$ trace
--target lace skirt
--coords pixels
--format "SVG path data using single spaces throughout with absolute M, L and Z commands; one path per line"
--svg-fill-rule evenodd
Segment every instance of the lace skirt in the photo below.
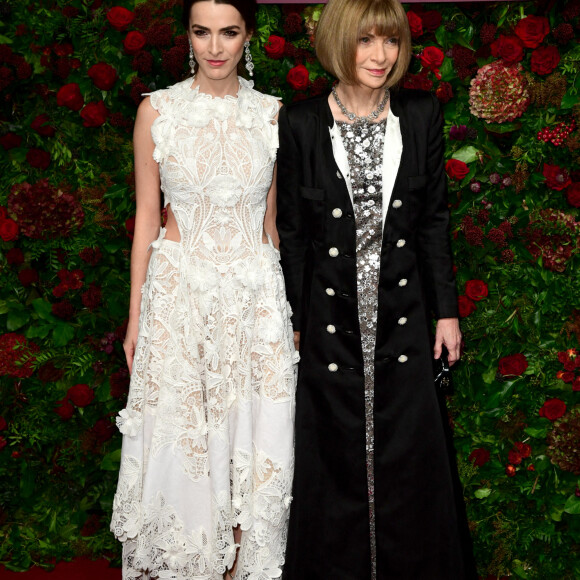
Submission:
M 117 424 L 124 436 L 118 487 L 114 502 L 111 530 L 123 543 L 123 578 L 167 578 L 183 580 L 221 580 L 224 572 L 233 565 L 238 546 L 234 543 L 233 528 L 239 525 L 242 531 L 236 579 L 263 580 L 280 577 L 284 559 L 293 469 L 293 433 L 296 354 L 293 345 L 290 318 L 277 251 L 270 245 L 264 245 L 254 265 L 259 271 L 250 277 L 233 270 L 195 273 L 179 243 L 161 239 L 155 243 L 143 292 L 139 333 L 127 408 L 121 411 Z

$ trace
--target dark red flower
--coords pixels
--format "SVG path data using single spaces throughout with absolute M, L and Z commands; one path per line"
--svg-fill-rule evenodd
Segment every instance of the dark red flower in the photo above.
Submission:
M 554 46 L 541 46 L 532 52 L 531 59 L 531 70 L 539 75 L 546 75 L 551 73 L 558 65 L 560 61 L 560 55 L 557 48 Z
M 580 376 L 577 376 L 574 380 L 572 384 L 572 387 L 573 391 L 577 392 L 580 391 Z
M 26 159 L 32 168 L 36 168 L 42 170 L 46 170 L 49 166 L 51 162 L 51 157 L 49 153 L 43 150 L 36 148 L 32 148 L 27 152 Z
M 81 296 L 82 304 L 91 311 L 95 309 L 100 305 L 102 298 L 102 292 L 99 286 L 93 283 L 92 282 L 88 289 Z
M 478 309 L 475 304 L 471 299 L 461 294 L 458 298 L 458 304 L 459 316 L 463 318 L 468 316 Z
M 69 84 L 62 86 L 57 93 L 57 105 L 61 106 L 65 106 L 74 111 L 80 110 L 84 104 L 84 100 L 80 91 L 79 85 L 76 83 L 69 83 Z
M 93 390 L 86 384 L 77 384 L 71 387 L 70 387 L 67 393 L 67 397 L 72 401 L 72 403 L 78 407 L 84 407 L 89 405 L 93 400 L 95 395 Z
M 454 97 L 452 87 L 450 83 L 443 81 L 439 85 L 435 93 L 438 100 L 443 104 L 447 103 Z
M 109 111 L 105 106 L 103 101 L 98 101 L 89 103 L 84 107 L 80 114 L 80 115 L 83 120 L 83 126 L 89 128 L 101 127 L 106 121 Z
M 440 78 L 439 69 L 443 62 L 445 57 L 443 51 L 439 48 L 435 46 L 426 46 L 423 50 L 419 56 L 419 58 L 423 67 L 430 70 L 434 72 L 437 77 Z
M 510 464 L 508 464 L 505 469 L 505 472 L 508 477 L 514 477 L 516 474 L 516 470 L 514 466 Z
M 523 459 L 521 455 L 516 449 L 509 451 L 508 456 L 508 460 L 510 464 L 514 465 L 518 465 L 522 462 L 522 458 Z
M 560 191 L 566 188 L 572 184 L 569 174 L 565 169 L 558 166 L 545 163 L 543 167 L 543 174 L 546 179 L 546 184 L 549 188 Z
M 21 283 L 25 288 L 39 281 L 39 276 L 37 270 L 30 268 L 26 268 L 21 270 L 18 274 L 19 279 Z
M 24 261 L 24 255 L 23 251 L 19 248 L 10 248 L 6 253 L 6 259 L 9 264 L 14 265 L 21 265 Z
M 407 16 L 411 32 L 412 38 L 416 38 L 420 37 L 423 33 L 423 25 L 421 17 L 417 15 L 414 11 L 411 10 L 407 12 Z
M 19 230 L 19 226 L 13 219 L 7 218 L 0 221 L 0 238 L 5 242 L 11 241 L 15 240 L 18 236 Z
M 284 50 L 286 42 L 284 38 L 274 35 L 270 35 L 267 42 L 264 45 L 265 52 L 268 57 L 274 59 L 281 59 L 284 55 Z
M 57 43 L 53 44 L 53 50 L 56 55 L 61 57 L 68 56 L 72 55 L 74 52 L 74 48 L 72 44 L 66 42 L 64 43 Z
M 56 132 L 55 128 L 48 124 L 50 121 L 48 115 L 45 113 L 39 115 L 32 121 L 30 126 L 34 130 L 40 135 L 44 137 L 53 137 Z
M 87 519 L 80 531 L 80 535 L 83 537 L 88 537 L 92 536 L 99 530 L 101 526 L 100 522 L 100 518 L 98 514 L 91 514 Z
M 115 425 L 107 418 L 100 418 L 95 424 L 92 429 L 92 431 L 95 435 L 97 440 L 101 443 L 103 443 L 111 439 L 115 433 L 116 429 Z
M 170 25 L 166 23 L 155 23 L 145 32 L 146 40 L 150 46 L 160 48 L 170 46 L 172 43 L 172 31 Z
M 87 73 L 97 88 L 104 91 L 109 91 L 114 85 L 117 79 L 117 71 L 110 65 L 100 61 L 99 63 L 92 65 L 89 69 Z
M 119 371 L 112 373 L 109 380 L 110 382 L 110 393 L 111 397 L 118 399 L 124 396 L 128 391 L 130 382 L 130 378 L 128 372 L 124 369 L 120 369 Z
M 6 429 L 7 427 L 7 423 L 6 419 L 2 416 L 0 416 L 0 431 L 2 431 Z
M 449 159 L 445 165 L 445 170 L 449 177 L 457 181 L 460 181 L 467 176 L 469 172 L 469 168 L 467 164 L 457 159 Z
M 287 14 L 283 24 L 284 33 L 290 35 L 300 33 L 302 30 L 302 18 L 301 14 L 295 11 L 292 11 Z
M 442 19 L 441 13 L 436 10 L 430 10 L 428 11 L 422 12 L 420 17 L 422 22 L 423 27 L 426 32 L 433 32 L 440 26 Z
M 556 375 L 556 377 L 564 382 L 569 384 L 573 383 L 575 377 L 574 372 L 566 371 L 558 371 Z
M 7 375 L 19 378 L 28 378 L 34 373 L 33 364 L 36 360 L 34 355 L 39 349 L 37 345 L 28 341 L 24 336 L 16 333 L 8 333 L 0 336 L 0 376 Z
M 146 43 L 146 37 L 141 32 L 137 31 L 129 31 L 127 35 L 123 41 L 123 45 L 125 50 L 128 54 L 132 55 L 136 54 L 143 49 Z
M 62 378 L 65 374 L 65 370 L 60 368 L 55 367 L 54 363 L 51 360 L 40 367 L 38 371 L 38 376 L 39 380 L 46 383 L 48 382 L 52 383 L 56 382 Z
M 426 71 L 421 72 L 423 73 L 417 74 L 413 74 L 407 73 L 404 78 L 404 87 L 411 89 L 417 89 L 429 91 L 433 85 L 433 81 L 427 77 Z
M 550 30 L 548 18 L 532 15 L 530 15 L 518 21 L 515 27 L 514 32 L 520 39 L 525 47 L 530 48 L 537 48 L 548 34 Z
M 65 18 L 67 18 L 72 19 L 77 17 L 79 13 L 79 9 L 75 7 L 71 6 L 66 6 L 62 9 L 62 13 Z
M 20 146 L 22 142 L 22 138 L 21 136 L 11 132 L 5 134 L 0 137 L 0 145 L 6 150 L 12 149 Z
M 524 354 L 519 353 L 503 357 L 499 360 L 498 367 L 499 372 L 502 376 L 509 377 L 513 377 L 520 376 L 524 373 L 528 366 L 528 362 Z
M 497 26 L 492 23 L 484 23 L 481 28 L 480 33 L 480 37 L 482 44 L 487 45 L 491 44 L 494 41 L 497 30 Z
M 123 7 L 119 6 L 113 6 L 107 13 L 107 18 L 110 23 L 112 27 L 119 31 L 125 30 L 133 21 L 135 17 L 135 13 Z
M 83 249 L 79 252 L 79 256 L 83 261 L 92 266 L 96 266 L 102 258 L 102 252 L 98 247 L 94 248 L 87 248 L 89 247 Z
M 54 410 L 61 418 L 63 420 L 70 420 L 74 414 L 74 408 L 68 399 L 69 398 L 65 398 L 56 402 L 57 405 Z
M 303 91 L 307 89 L 309 84 L 309 75 L 308 70 L 302 63 L 293 67 L 288 73 L 286 79 L 289 85 L 295 90 Z
M 532 448 L 529 444 L 521 442 L 516 442 L 514 445 L 516 450 L 518 451 L 522 458 L 529 458 L 531 455 Z
M 561 400 L 557 398 L 547 399 L 546 401 L 539 411 L 539 415 L 548 419 L 552 421 L 558 419 L 564 415 L 566 411 L 566 404 Z
M 135 216 L 132 216 L 125 221 L 125 226 L 127 230 L 127 235 L 132 241 L 133 239 L 135 227 Z
M 65 300 L 63 301 L 52 304 L 51 310 L 54 315 L 65 320 L 69 320 L 73 318 L 75 314 L 74 306 L 69 301 Z
M 491 43 L 491 51 L 493 56 L 503 59 L 504 62 L 508 64 L 512 64 L 522 61 L 524 53 L 522 44 L 520 40 L 517 36 L 510 36 L 500 35 L 498 39 Z
M 478 448 L 473 450 L 470 454 L 468 459 L 476 466 L 481 467 L 487 463 L 490 459 L 490 453 L 487 449 L 483 448 Z
M 576 182 L 569 185 L 566 190 L 566 198 L 568 203 L 573 207 L 580 208 L 580 182 Z
M 479 301 L 488 296 L 488 287 L 486 283 L 481 280 L 469 280 L 465 286 L 465 293 L 468 298 L 475 301 Z

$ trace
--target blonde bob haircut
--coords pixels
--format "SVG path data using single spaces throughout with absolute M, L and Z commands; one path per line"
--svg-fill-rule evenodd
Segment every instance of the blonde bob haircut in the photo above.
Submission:
M 356 65 L 356 53 L 360 37 L 371 33 L 377 36 L 397 37 L 399 41 L 399 52 L 397 60 L 387 78 L 386 86 L 390 88 L 396 86 L 406 73 L 411 57 L 411 36 L 407 16 L 399 0 L 329 0 L 321 15 L 315 34 L 315 47 L 317 56 L 323 68 L 342 82 L 348 85 L 357 84 Z

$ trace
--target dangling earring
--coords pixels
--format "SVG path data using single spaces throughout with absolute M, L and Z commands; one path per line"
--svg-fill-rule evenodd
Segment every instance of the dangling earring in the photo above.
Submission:
M 252 56 L 250 50 L 250 43 L 249 41 L 245 41 L 244 45 L 245 51 L 245 58 L 246 62 L 245 67 L 248 71 L 250 77 L 253 77 L 253 73 L 254 65 L 252 61 Z
M 195 74 L 195 65 L 196 63 L 193 51 L 191 40 L 189 42 L 190 49 L 189 54 L 189 63 L 188 63 L 192 74 Z

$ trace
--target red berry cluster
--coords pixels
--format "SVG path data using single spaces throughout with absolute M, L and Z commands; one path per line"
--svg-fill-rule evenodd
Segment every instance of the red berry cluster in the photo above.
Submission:
M 576 123 L 574 119 L 568 124 L 562 122 L 552 129 L 546 127 L 537 132 L 537 139 L 546 143 L 549 142 L 556 146 L 560 146 L 564 141 L 576 128 Z

